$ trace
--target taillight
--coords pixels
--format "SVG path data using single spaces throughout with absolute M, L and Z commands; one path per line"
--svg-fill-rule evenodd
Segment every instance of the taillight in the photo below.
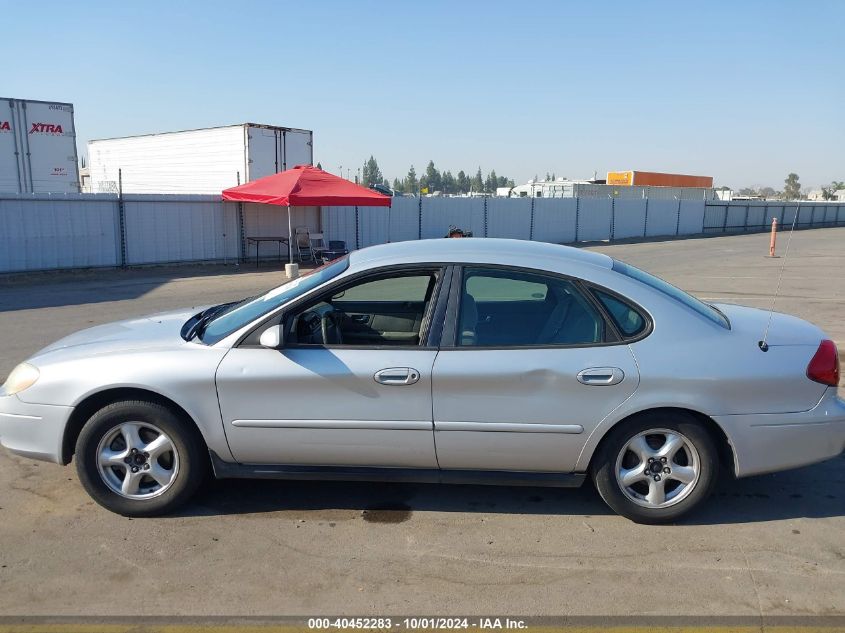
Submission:
M 820 344 L 818 349 L 807 367 L 807 377 L 814 381 L 831 386 L 837 386 L 840 378 L 840 369 L 838 352 L 836 346 L 832 340 L 823 340 Z

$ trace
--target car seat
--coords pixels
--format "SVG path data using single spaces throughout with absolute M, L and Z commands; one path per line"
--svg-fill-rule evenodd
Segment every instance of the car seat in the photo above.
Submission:
M 476 302 L 473 296 L 464 292 L 461 303 L 458 336 L 460 346 L 473 346 L 477 344 L 477 335 L 476 331 L 479 318 Z

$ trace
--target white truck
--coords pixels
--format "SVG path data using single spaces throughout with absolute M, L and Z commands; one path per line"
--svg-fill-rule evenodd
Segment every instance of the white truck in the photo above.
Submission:
M 5 98 L 0 98 L 0 193 L 78 193 L 80 189 L 73 105 L 68 103 Z
M 123 193 L 220 194 L 221 190 L 300 165 L 313 163 L 313 131 L 302 129 L 246 123 L 237 125 L 88 141 L 88 147 L 91 191 L 95 193 L 117 193 L 121 185 Z

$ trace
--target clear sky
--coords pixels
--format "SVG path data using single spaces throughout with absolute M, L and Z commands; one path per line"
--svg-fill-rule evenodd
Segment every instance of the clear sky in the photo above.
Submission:
M 315 157 L 327 170 L 359 166 L 373 153 L 387 178 L 403 177 L 412 163 L 420 173 L 431 158 L 440 169 L 491 170 L 521 181 L 548 172 L 575 179 L 617 169 L 674 171 L 715 176 L 717 186 L 770 185 L 781 189 L 787 172 L 796 171 L 805 187 L 845 179 L 845 3 L 839 0 L 655 2 L 628 0 L 621 2 L 439 2 L 331 2 L 175 2 L 171 1 L 31 3 L 0 0 L 3 24 L 0 96 L 74 102 L 81 154 L 88 139 L 230 124 L 248 121 L 315 130 Z

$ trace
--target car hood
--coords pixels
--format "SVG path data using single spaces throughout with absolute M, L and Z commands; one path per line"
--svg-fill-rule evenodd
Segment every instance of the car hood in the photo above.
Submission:
M 823 330 L 808 321 L 786 314 L 775 312 L 771 314 L 771 323 L 768 327 L 767 343 L 771 346 L 790 345 L 818 345 L 822 339 L 827 338 Z M 731 304 L 716 303 L 711 304 L 726 315 L 730 322 L 732 331 L 743 335 L 754 336 L 757 341 L 762 340 L 770 317 L 770 312 L 766 310 Z
M 143 349 L 147 350 L 178 347 L 185 344 L 180 332 L 183 325 L 190 317 L 202 311 L 205 307 L 195 307 L 160 313 L 137 318 L 109 323 L 82 330 L 52 343 L 35 354 L 33 359 L 49 354 L 61 354 L 64 350 L 70 353 L 82 352 L 86 355 L 95 355 Z

